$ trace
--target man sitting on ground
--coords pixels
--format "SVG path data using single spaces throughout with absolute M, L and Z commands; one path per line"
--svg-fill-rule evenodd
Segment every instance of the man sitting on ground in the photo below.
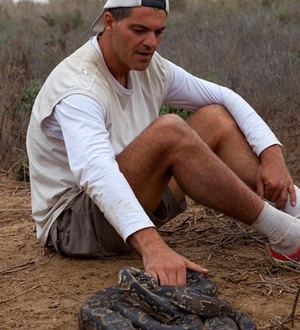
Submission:
M 142 256 L 145 270 L 164 284 L 185 284 L 186 268 L 205 273 L 206 269 L 190 261 L 169 248 L 156 229 L 186 209 L 185 196 L 248 224 L 268 237 L 273 255 L 276 259 L 287 260 L 284 255 L 298 259 L 300 251 L 300 190 L 295 186 L 283 159 L 280 143 L 265 123 L 245 100 L 231 90 L 197 78 L 159 55 L 156 50 L 163 37 L 169 11 L 169 0 L 108 0 L 92 29 L 98 34 L 58 65 L 49 76 L 36 99 L 27 135 L 27 145 L 30 165 L 33 217 L 36 223 L 38 239 L 45 245 L 52 244 L 62 255 L 89 258 L 116 255 L 130 248 L 136 248 Z M 174 105 L 194 112 L 186 122 L 174 114 L 158 116 L 162 103 Z M 267 203 L 264 199 L 275 203 L 281 211 Z

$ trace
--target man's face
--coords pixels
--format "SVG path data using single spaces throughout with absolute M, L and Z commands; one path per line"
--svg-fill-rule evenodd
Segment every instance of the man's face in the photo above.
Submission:
M 147 69 L 152 57 L 163 37 L 163 32 L 166 25 L 166 15 L 165 11 L 146 7 L 137 7 L 132 9 L 132 15 L 119 22 L 113 20 L 111 32 L 111 43 L 113 59 L 109 59 L 117 62 L 113 65 L 118 65 L 121 69 L 126 71 L 133 70 L 141 71 Z

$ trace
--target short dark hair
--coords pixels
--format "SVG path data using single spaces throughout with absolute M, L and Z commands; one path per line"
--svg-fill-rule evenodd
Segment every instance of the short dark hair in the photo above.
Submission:
M 132 13 L 132 7 L 119 7 L 117 8 L 110 8 L 106 10 L 106 11 L 111 13 L 117 22 L 121 21 L 126 18 L 130 16 Z

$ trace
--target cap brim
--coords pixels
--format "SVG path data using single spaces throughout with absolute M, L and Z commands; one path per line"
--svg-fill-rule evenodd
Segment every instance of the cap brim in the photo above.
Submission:
M 91 30 L 98 33 L 103 31 L 104 29 L 104 16 L 105 8 L 100 15 L 98 17 L 93 24 L 91 28 Z

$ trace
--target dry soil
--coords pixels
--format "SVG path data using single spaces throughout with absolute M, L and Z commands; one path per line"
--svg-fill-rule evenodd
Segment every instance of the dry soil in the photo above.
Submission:
M 34 224 L 31 217 L 30 200 L 30 188 L 28 183 L 14 181 L 10 176 L 3 174 L 0 179 L 0 329 L 21 329 L 50 330 L 55 329 L 72 330 L 77 329 L 77 319 L 79 310 L 85 299 L 95 291 L 117 284 L 117 275 L 122 266 L 143 267 L 139 255 L 135 252 L 115 258 L 100 260 L 84 260 L 63 258 L 55 252 L 46 250 L 37 242 Z M 275 266 L 265 248 L 265 239 L 232 219 L 216 213 L 199 205 L 189 202 L 189 209 L 184 215 L 177 218 L 162 230 L 162 235 L 172 248 L 194 261 L 208 268 L 217 284 L 220 296 L 252 316 L 259 329 L 300 329 L 299 310 L 294 305 L 297 301 L 297 293 L 300 283 L 300 273 Z

